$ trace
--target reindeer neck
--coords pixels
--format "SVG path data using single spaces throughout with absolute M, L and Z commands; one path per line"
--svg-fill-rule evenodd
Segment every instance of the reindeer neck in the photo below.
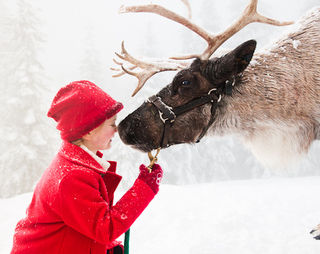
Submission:
M 229 132 L 234 133 L 248 134 L 257 129 L 259 125 L 266 126 L 267 124 L 276 123 L 287 124 L 302 121 L 310 122 L 316 120 L 318 123 L 320 119 L 320 74 L 318 70 L 320 69 L 320 25 L 314 25 L 314 21 L 320 23 L 319 9 L 314 16 L 311 14 L 309 19 L 304 19 L 298 30 L 289 34 L 284 38 L 275 43 L 273 48 L 264 52 L 256 53 L 250 64 L 243 74 L 235 88 L 232 96 L 225 98 L 218 112 L 216 125 L 213 131 L 219 133 Z M 316 119 L 310 119 L 311 115 Z M 310 32 L 313 36 L 310 39 Z
M 250 64 L 241 77 L 233 92 L 232 96 L 225 97 L 217 111 L 216 121 L 210 130 L 212 134 L 238 134 L 249 146 L 258 159 L 265 162 L 275 161 L 275 164 L 282 164 L 295 158 L 300 154 L 307 151 L 313 140 L 320 138 L 320 44 L 320 9 L 316 9 L 300 25 L 299 29 L 280 40 L 267 52 L 256 53 Z

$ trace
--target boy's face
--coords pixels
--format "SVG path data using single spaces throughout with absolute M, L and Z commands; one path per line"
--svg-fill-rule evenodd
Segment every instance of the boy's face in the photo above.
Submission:
M 114 135 L 117 131 L 116 120 L 117 116 L 116 115 L 111 118 L 105 121 L 99 126 L 83 137 L 84 144 L 92 151 L 105 150 L 109 149 L 111 146 L 112 139 Z

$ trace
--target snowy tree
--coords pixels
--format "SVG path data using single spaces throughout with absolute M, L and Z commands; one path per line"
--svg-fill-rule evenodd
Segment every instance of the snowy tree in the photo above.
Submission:
M 3 0 L 0 0 L 0 76 L 3 84 L 3 82 L 5 82 L 6 77 L 5 73 L 5 69 L 6 63 L 10 54 L 8 47 L 9 41 L 10 36 L 11 32 L 10 28 L 11 20 L 8 8 Z
M 44 79 L 42 66 L 38 59 L 39 48 L 43 42 L 42 36 L 38 28 L 39 21 L 31 4 L 25 0 L 18 0 L 17 4 L 17 14 L 12 21 L 12 36 L 9 45 L 5 48 L 8 53 L 6 59 L 6 64 L 1 84 L 2 98 L 2 103 L 7 106 L 1 110 L 1 133 L 2 141 L 0 147 L 1 151 L 0 160 L 0 172 L 1 176 L 0 195 L 4 197 L 23 192 L 30 191 L 41 174 L 49 162 L 52 155 L 51 134 L 48 127 L 48 121 L 46 116 L 45 101 L 48 93 Z
M 103 83 L 104 77 L 103 65 L 100 60 L 101 54 L 95 44 L 95 40 L 94 31 L 93 27 L 91 25 L 87 25 L 85 29 L 85 33 L 86 35 L 84 39 L 84 45 L 85 43 L 83 58 L 80 67 L 80 73 L 81 79 L 84 79 L 89 80 L 99 85 Z

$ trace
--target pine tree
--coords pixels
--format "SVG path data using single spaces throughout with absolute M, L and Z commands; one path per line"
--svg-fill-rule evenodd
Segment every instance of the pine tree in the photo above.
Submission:
M 99 85 L 103 84 L 104 79 L 103 70 L 103 64 L 101 63 L 100 56 L 101 55 L 98 50 L 95 44 L 95 39 L 93 26 L 89 25 L 86 28 L 86 35 L 84 39 L 84 52 L 82 61 L 80 67 L 80 73 L 81 79 L 84 79 L 89 80 Z
M 8 7 L 6 5 L 4 0 L 0 0 L 0 75 L 2 82 L 0 83 L 4 83 L 6 79 L 5 70 L 6 64 L 8 59 L 11 52 L 9 51 L 10 49 L 8 48 L 10 35 L 12 33 L 10 28 L 11 20 Z M 3 110 L 3 106 L 0 110 L 1 111 Z M 4 95 L 2 93 L 0 96 Z
M 53 153 L 52 148 L 52 136 L 49 132 L 48 123 L 49 122 L 46 118 L 46 110 L 43 106 L 47 96 L 46 83 L 44 82 L 43 69 L 38 57 L 39 48 L 43 42 L 42 36 L 38 30 L 39 21 L 31 4 L 25 0 L 18 0 L 17 14 L 12 23 L 12 37 L 10 43 L 7 47 L 7 60 L 1 84 L 2 97 L 4 97 L 2 101 L 5 108 L 0 111 L 2 124 L 1 129 L 1 136 L 3 141 L 0 146 L 1 151 L 0 160 L 0 196 L 5 197 L 15 194 L 31 191 L 33 186 L 48 164 Z

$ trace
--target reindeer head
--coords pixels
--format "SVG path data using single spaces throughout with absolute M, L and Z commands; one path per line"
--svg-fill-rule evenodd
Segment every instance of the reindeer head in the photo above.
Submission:
M 190 67 L 182 70 L 176 74 L 171 83 L 165 87 L 158 93 L 145 102 L 137 109 L 120 122 L 118 129 L 120 137 L 124 143 L 130 145 L 140 150 L 148 152 L 159 147 L 164 148 L 174 144 L 187 143 L 193 143 L 200 140 L 214 120 L 214 116 L 216 108 L 223 104 L 223 96 L 232 96 L 232 86 L 237 85 L 239 77 L 248 65 L 253 55 L 256 43 L 253 39 L 242 44 L 229 53 L 222 57 L 209 60 L 201 60 L 198 58 L 194 60 Z
M 238 85 L 242 73 L 250 62 L 257 43 L 253 40 L 245 42 L 229 53 L 219 58 L 209 59 L 215 50 L 226 40 L 246 25 L 253 22 L 259 22 L 277 25 L 287 25 L 291 22 L 279 22 L 262 16 L 256 12 L 257 0 L 252 0 L 241 17 L 223 33 L 214 36 L 208 33 L 188 20 L 158 5 L 133 6 L 122 8 L 122 12 L 152 12 L 173 20 L 184 25 L 205 39 L 208 43 L 206 50 L 200 55 L 192 55 L 181 57 L 176 57 L 169 61 L 156 64 L 139 60 L 127 53 L 122 43 L 122 54 L 116 54 L 120 58 L 134 65 L 126 69 L 121 62 L 115 61 L 117 64 L 121 65 L 123 72 L 114 76 L 119 76 L 125 73 L 136 76 L 139 81 L 138 85 L 133 95 L 137 93 L 151 76 L 161 71 L 180 70 L 176 75 L 171 83 L 159 91 L 156 95 L 152 96 L 137 109 L 120 122 L 118 130 L 120 137 L 124 143 L 143 151 L 148 152 L 159 147 L 164 148 L 174 144 L 197 142 L 204 136 L 215 119 L 215 115 L 218 107 L 224 107 L 224 96 L 232 96 L 232 87 Z M 180 60 L 196 58 L 191 65 Z M 141 68 L 142 72 L 132 72 L 137 67 Z

